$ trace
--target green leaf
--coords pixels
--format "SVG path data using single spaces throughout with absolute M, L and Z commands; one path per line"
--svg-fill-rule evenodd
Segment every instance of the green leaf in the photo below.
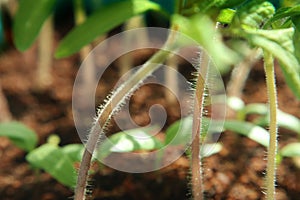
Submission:
M 222 3 L 221 6 L 223 8 L 231 8 L 236 7 L 240 5 L 247 0 L 225 0 L 227 1 L 224 1 L 223 5 Z
M 238 114 L 237 116 L 239 120 L 245 121 L 247 115 L 251 114 L 266 115 L 268 112 L 268 108 L 266 104 L 256 103 L 252 103 L 254 104 L 249 104 L 245 106 L 242 109 L 238 110 Z
M 53 146 L 58 146 L 60 142 L 60 137 L 57 135 L 54 134 L 50 135 L 47 139 L 47 143 L 50 144 L 55 145 Z
M 236 111 L 238 111 L 244 109 L 245 105 L 245 104 L 242 99 L 239 98 L 234 96 L 229 96 L 231 97 L 227 97 L 227 105 L 232 109 Z
M 279 110 L 278 109 L 277 116 L 277 122 L 278 126 L 295 132 L 299 134 L 300 134 L 300 120 L 296 117 L 294 116 Z M 260 118 L 255 121 L 255 123 L 261 126 L 265 126 L 269 125 L 269 116 L 267 112 L 265 116 Z
M 297 6 L 289 7 L 284 7 L 279 9 L 271 19 L 270 18 L 266 24 L 266 26 L 267 26 L 275 22 L 275 21 L 283 19 L 287 17 L 292 17 L 298 15 L 300 15 L 300 5 L 295 5 Z
M 199 1 L 196 0 L 195 2 L 190 5 L 193 5 L 193 7 L 197 7 L 198 12 L 199 14 L 199 11 L 203 13 L 208 13 L 208 11 L 212 9 L 217 7 L 221 7 L 226 1 L 227 0 L 203 0 L 201 1 L 197 0 Z
M 151 134 L 155 128 L 153 127 L 149 127 L 151 128 L 141 128 L 128 130 L 114 134 L 107 139 L 102 143 L 101 143 L 99 148 L 98 151 L 97 158 L 102 159 L 103 159 L 109 155 L 110 153 L 115 152 L 121 153 L 122 152 L 129 152 L 141 150 L 152 150 L 161 148 L 164 145 Z
M 295 27 L 295 32 L 293 38 L 293 43 L 295 50 L 295 55 L 298 61 L 299 64 L 300 62 L 300 15 L 295 17 L 294 18 L 293 16 L 292 21 Z
M 236 12 L 235 10 L 231 9 L 223 9 L 218 16 L 217 21 L 221 23 L 228 24 L 230 24 Z
M 184 118 L 173 123 L 166 131 L 165 145 L 184 145 L 189 144 L 192 139 L 192 132 L 193 120 L 191 116 Z M 210 123 L 210 119 L 203 116 L 202 121 L 201 128 L 201 132 L 203 139 L 204 140 L 209 128 Z M 218 132 L 220 127 L 216 127 L 216 132 Z
M 233 120 L 227 120 L 224 124 L 224 129 L 232 131 L 243 135 L 257 142 L 262 145 L 267 147 L 269 143 L 269 135 L 268 131 L 263 128 L 252 123 L 248 122 Z M 166 132 L 166 140 L 165 144 L 168 145 L 166 144 L 178 145 L 185 144 L 184 142 L 188 139 L 190 139 L 192 130 L 192 117 L 188 117 L 183 119 L 176 122 L 169 127 Z M 206 118 L 202 118 L 204 124 L 208 124 L 210 119 Z M 174 137 L 176 136 L 177 138 Z
M 191 141 L 192 131 L 192 127 L 193 121 L 192 117 L 186 117 L 186 118 L 179 120 L 173 123 L 166 131 L 165 145 L 170 145 L 168 144 L 175 145 L 182 145 L 187 144 L 188 141 Z
M 212 58 L 212 59 L 221 73 L 224 73 L 230 70 L 231 65 L 236 63 L 238 60 L 238 55 L 233 51 L 226 46 L 222 41 L 220 33 L 216 29 L 214 24 L 209 17 L 199 14 L 193 16 L 189 18 L 184 17 L 180 15 L 175 14 L 172 18 L 172 23 L 177 25 L 179 27 L 179 31 L 195 40 L 197 42 L 205 49 Z
M 282 0 L 281 3 L 282 6 L 285 7 L 290 7 L 295 6 L 299 4 L 300 4 L 300 1 L 298 0 Z
M 293 157 L 300 156 L 300 143 L 292 143 L 290 144 L 289 144 L 285 146 L 280 150 L 280 154 L 285 157 Z
M 215 144 L 204 144 L 201 149 L 200 152 L 202 157 L 208 157 L 221 151 L 222 147 L 222 144 L 218 143 L 213 143 Z
M 246 36 L 250 42 L 254 45 L 262 48 L 268 51 L 275 57 L 276 57 L 279 62 L 284 75 L 286 81 L 289 86 L 294 93 L 297 98 L 300 99 L 300 66 L 294 54 L 294 47 L 292 41 L 294 31 L 293 27 L 288 29 L 268 30 L 247 30 L 248 35 Z
M 240 112 L 245 116 L 250 114 L 254 114 L 263 115 L 255 120 L 254 123 L 257 125 L 262 126 L 264 127 L 269 125 L 269 113 L 267 104 L 257 103 L 252 103 L 254 104 L 249 104 L 244 107 L 243 109 L 238 112 Z M 278 126 L 295 132 L 299 134 L 300 134 L 300 119 L 290 114 L 284 112 L 278 109 L 277 114 L 277 122 Z
M 224 126 L 225 130 L 229 130 L 240 134 L 246 136 L 251 139 L 262 145 L 266 147 L 268 147 L 269 143 L 269 133 L 264 129 L 263 128 L 251 123 L 242 121 L 228 120 L 229 121 L 225 121 Z
M 56 0 L 21 0 L 19 3 L 19 7 L 14 20 L 13 31 L 14 37 L 13 35 L 15 45 L 19 50 L 23 51 L 30 47 L 36 38 L 44 22 L 50 15 L 53 11 Z
M 299 15 L 292 17 L 291 19 L 296 29 L 296 30 L 300 31 L 300 21 L 299 23 L 300 17 L 300 12 Z
M 53 176 L 56 180 L 65 185 L 70 187 L 74 187 L 76 182 L 76 175 L 75 170 L 73 166 L 73 162 L 71 160 L 64 152 L 64 151 L 57 146 L 50 144 L 45 144 L 35 149 L 26 156 L 26 160 L 34 167 L 45 170 L 48 173 Z
M 251 103 L 253 104 L 249 104 L 245 106 L 242 112 L 246 113 L 245 114 L 245 115 L 252 114 L 266 115 L 268 112 L 268 108 L 266 104 L 258 103 Z
M 61 42 L 56 50 L 55 57 L 60 58 L 65 57 L 77 52 L 84 46 L 88 44 L 101 35 L 109 31 L 113 28 L 121 24 L 133 16 L 138 15 L 147 11 L 148 10 L 160 10 L 160 6 L 156 3 L 145 0 L 123 0 L 123 1 L 112 3 L 108 5 L 102 7 L 89 17 L 88 17 L 84 23 L 74 28 Z
M 238 10 L 233 20 L 233 26 L 237 27 L 241 27 L 241 26 L 246 29 L 253 28 L 258 28 L 270 18 L 272 17 L 275 12 L 275 10 L 274 5 L 267 1 L 249 1 L 251 2 L 245 4 L 244 6 L 239 9 Z
M 63 153 L 69 157 L 72 162 L 76 162 L 81 161 L 84 150 L 84 146 L 81 144 L 68 144 L 70 145 L 63 146 L 61 149 Z
M 0 126 L 0 136 L 8 137 L 15 145 L 22 149 L 26 151 L 30 151 L 34 149 L 37 143 L 37 137 L 36 133 L 27 127 L 23 124 L 18 122 L 10 122 L 6 123 L 1 123 Z

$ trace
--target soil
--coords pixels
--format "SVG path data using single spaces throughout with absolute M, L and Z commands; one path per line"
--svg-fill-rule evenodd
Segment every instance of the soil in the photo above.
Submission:
M 37 88 L 36 79 L 36 70 L 37 50 L 35 46 L 23 54 L 12 48 L 0 54 L 0 81 L 9 104 L 9 108 L 15 120 L 21 121 L 37 132 L 39 139 L 39 145 L 45 143 L 48 136 L 55 133 L 62 139 L 60 145 L 80 142 L 74 125 L 72 113 L 72 89 L 75 77 L 80 63 L 78 54 L 67 59 L 55 60 L 51 69 L 52 84 L 43 89 Z M 223 132 L 219 140 L 224 145 L 220 152 L 204 159 L 204 186 L 207 199 L 223 200 L 240 199 L 263 199 L 264 176 L 266 165 L 266 148 L 247 138 L 231 132 Z M 182 200 L 191 198 L 189 166 L 189 161 L 186 154 L 170 165 L 158 171 L 140 174 L 132 174 L 118 171 L 104 166 L 91 177 L 90 196 L 96 200 L 125 199 L 136 200 L 140 199 L 149 200 L 155 199 L 159 200 L 174 199 Z M 72 198 L 73 194 L 72 190 L 58 183 L 48 174 L 44 172 L 37 174 L 25 160 L 26 153 L 16 147 L 7 138 L 0 138 L 0 200 L 19 200 L 23 199 L 42 200 L 60 200 Z M 166 128 L 180 117 L 176 108 L 166 102 L 161 89 L 148 86 L 141 88 L 133 98 L 131 108 L 133 117 L 139 124 L 143 125 L 149 122 L 147 110 L 150 105 L 158 102 L 166 106 L 168 117 Z M 291 158 L 284 158 L 282 162 L 278 167 L 277 184 L 277 200 L 300 200 L 300 169 Z M 262 63 L 258 63 L 252 70 L 243 92 L 243 100 L 247 103 L 261 102 L 266 104 L 267 98 L 264 73 Z M 278 86 L 279 108 L 300 118 L 300 102 L 296 100 L 292 93 L 285 83 L 279 67 L 276 68 Z M 112 66 L 106 72 L 105 79 L 99 89 L 97 97 L 101 103 L 118 79 L 119 67 Z M 280 128 L 279 147 L 288 143 L 297 141 L 297 135 L 290 131 Z M 193 69 L 189 66 L 181 66 L 180 71 L 188 77 Z M 151 54 L 143 52 L 138 55 L 140 60 L 144 60 Z M 112 126 L 110 133 L 118 131 L 117 127 Z

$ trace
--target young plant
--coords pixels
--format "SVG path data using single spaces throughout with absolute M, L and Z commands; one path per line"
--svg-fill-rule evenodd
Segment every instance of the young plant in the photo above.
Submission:
M 60 141 L 59 137 L 55 135 L 51 135 L 48 139 L 47 143 L 37 147 L 38 138 L 36 133 L 32 130 L 23 124 L 18 122 L 6 122 L 4 123 L 0 123 L 0 137 L 6 137 L 14 144 L 21 149 L 27 152 L 26 159 L 27 161 L 34 169 L 43 170 L 50 174 L 54 178 L 59 182 L 68 187 L 73 188 L 75 187 L 76 180 L 75 167 L 75 163 L 80 161 L 83 153 L 84 148 L 82 144 L 71 144 L 60 147 L 58 145 Z
M 34 131 L 33 131 L 27 127 L 23 124 L 18 122 L 3 122 L 5 123 L 0 123 L 0 136 L 9 138 L 15 145 L 24 150 L 28 152 L 33 150 L 35 147 L 37 143 L 37 137 Z
M 264 53 L 264 58 L 270 109 L 270 138 L 268 142 L 268 160 L 266 188 L 266 198 L 270 200 L 275 198 L 275 166 L 277 138 L 277 103 L 273 58 L 276 58 L 279 62 L 287 83 L 298 99 L 300 96 L 299 37 L 299 27 L 300 5 L 278 9 L 275 13 L 275 7 L 268 1 L 256 0 L 247 1 L 239 0 L 235 1 L 223 0 L 205 1 L 195 0 L 179 0 L 173 1 L 174 8 L 172 13 L 164 10 L 163 4 L 145 0 L 123 0 L 110 3 L 99 8 L 81 24 L 77 26 L 62 40 L 55 53 L 55 57 L 65 57 L 77 52 L 84 46 L 103 34 L 134 16 L 142 14 L 150 10 L 162 13 L 169 17 L 171 30 L 176 30 L 189 36 L 199 43 L 207 54 L 201 61 L 201 67 L 198 71 L 194 100 L 193 128 L 192 133 L 194 138 L 191 151 L 192 155 L 192 185 L 193 195 L 196 200 L 203 199 L 201 164 L 200 154 L 202 131 L 204 92 L 209 62 L 208 55 L 222 73 L 228 72 L 231 65 L 237 64 L 244 56 L 239 54 L 240 48 L 233 45 L 238 42 L 248 45 L 253 48 L 262 49 Z M 97 118 L 91 129 L 80 167 L 75 193 L 75 200 L 85 199 L 85 191 L 89 168 L 98 139 L 106 133 L 109 121 L 127 98 L 137 89 L 140 83 L 159 67 L 152 63 L 162 63 L 167 59 L 171 52 L 177 48 L 176 32 L 171 31 L 165 45 L 157 52 L 119 88 L 115 90 L 99 111 Z M 35 10 L 37 15 L 29 15 L 29 21 L 24 21 L 29 27 L 16 26 L 15 31 L 15 40 L 20 49 L 25 49 L 29 47 L 43 22 L 49 14 L 54 1 L 48 0 L 46 5 L 32 3 L 41 6 Z M 214 28 L 220 23 L 225 24 L 224 28 L 218 29 Z M 39 20 L 35 18 L 42 9 Z M 222 36 L 226 38 L 226 45 L 222 40 Z M 22 33 L 22 28 L 27 29 Z
M 119 89 L 113 92 L 111 96 L 107 101 L 105 105 L 99 110 L 97 119 L 90 131 L 89 138 L 87 142 L 86 147 L 80 169 L 79 170 L 77 186 L 75 190 L 75 199 L 84 199 L 85 193 L 86 182 L 87 182 L 88 171 L 90 167 L 90 163 L 92 158 L 92 154 L 95 150 L 98 139 L 104 134 L 105 134 L 106 128 L 110 120 L 113 115 L 119 108 L 124 101 L 136 90 L 138 85 L 142 80 L 146 78 L 155 70 L 160 66 L 152 63 L 161 63 L 167 58 L 171 51 L 175 49 L 174 42 L 175 38 L 176 40 L 176 35 L 171 35 L 168 39 L 164 47 L 155 54 L 134 74 L 123 84 L 122 89 Z
M 46 143 L 34 149 L 27 154 L 26 157 L 27 162 L 35 169 L 44 170 L 48 173 L 59 182 L 68 187 L 73 188 L 75 187 L 76 182 L 75 167 L 75 163 L 79 162 L 83 153 L 84 148 L 82 144 L 73 144 L 67 145 L 62 147 L 58 146 L 60 139 L 57 135 L 50 135 Z

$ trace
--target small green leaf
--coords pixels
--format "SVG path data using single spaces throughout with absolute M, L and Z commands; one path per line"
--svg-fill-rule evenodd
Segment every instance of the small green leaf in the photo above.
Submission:
M 217 7 L 221 7 L 226 1 L 227 0 L 204 0 L 200 1 L 198 0 L 194 0 L 196 1 L 190 4 L 194 6 L 192 7 L 197 7 L 198 12 L 198 14 L 200 10 L 203 13 L 207 13 L 208 11 Z
M 298 6 L 296 5 L 300 4 L 300 1 L 298 0 L 282 0 L 281 3 L 282 6 L 285 7 L 289 7 Z
M 293 42 L 295 50 L 295 55 L 298 61 L 299 64 L 300 62 L 300 15 L 298 16 L 296 16 L 292 18 L 292 21 L 295 27 L 295 32 L 293 38 Z
M 226 72 L 230 69 L 232 64 L 236 64 L 239 58 L 237 54 L 226 46 L 222 41 L 221 36 L 217 29 L 216 29 L 214 24 L 209 17 L 199 14 L 193 16 L 189 18 L 179 15 L 175 14 L 172 18 L 172 23 L 178 25 L 179 31 L 195 40 L 197 42 L 205 49 L 212 58 L 217 67 L 221 74 Z
M 296 30 L 300 31 L 300 21 L 299 23 L 300 17 L 300 12 L 299 15 L 292 17 L 291 19 L 296 29 Z
M 269 142 L 269 133 L 263 128 L 252 123 L 248 122 L 232 120 L 227 120 L 224 124 L 224 129 L 232 131 L 243 135 L 267 147 Z M 169 127 L 166 132 L 166 140 L 165 144 L 169 144 L 176 145 L 185 144 L 184 142 L 190 139 L 192 130 L 192 117 L 188 117 L 183 119 L 176 122 Z M 208 118 L 202 118 L 204 124 L 208 124 L 210 119 Z M 177 138 L 174 137 L 176 136 Z
M 268 112 L 268 108 L 266 104 L 258 103 L 252 103 L 254 104 L 249 104 L 245 106 L 242 112 L 246 113 L 245 114 L 245 115 L 252 114 L 266 115 Z
M 223 8 L 232 8 L 236 7 L 240 5 L 244 2 L 248 0 L 227 0 L 225 1 L 223 2 L 225 3 L 221 4 L 222 9 Z
M 275 22 L 275 21 L 283 19 L 287 17 L 292 17 L 298 15 L 300 15 L 300 5 L 295 5 L 297 6 L 289 7 L 285 7 L 278 9 L 274 16 L 270 19 L 269 20 L 266 24 L 266 26 L 267 26 Z
M 300 156 L 300 143 L 292 143 L 290 144 L 289 144 L 285 146 L 280 150 L 280 154 L 285 157 L 293 157 Z
M 201 152 L 201 157 L 208 157 L 221 151 L 222 147 L 223 146 L 219 143 L 214 143 L 216 144 L 204 144 L 201 149 L 200 152 L 201 150 L 200 154 Z
M 294 55 L 294 47 L 292 41 L 294 31 L 293 27 L 288 29 L 268 30 L 247 30 L 248 35 L 246 36 L 250 42 L 254 45 L 262 48 L 270 52 L 273 56 L 277 58 L 280 63 L 280 65 L 287 83 L 298 99 L 300 99 L 300 66 L 297 59 Z
M 104 6 L 99 9 L 89 17 L 88 17 L 84 23 L 74 28 L 61 42 L 56 50 L 55 57 L 60 58 L 65 57 L 77 52 L 84 46 L 88 44 L 101 35 L 109 31 L 113 28 L 121 24 L 130 18 L 136 15 L 142 14 L 148 10 L 159 10 L 161 9 L 159 5 L 153 2 L 146 0 L 124 0 L 119 2 L 115 2 Z
M 0 136 L 8 137 L 15 145 L 22 149 L 26 151 L 30 151 L 34 149 L 37 143 L 37 137 L 36 133 L 27 127 L 23 124 L 18 122 L 10 122 L 6 123 L 1 123 L 0 126 Z
M 14 37 L 14 42 L 16 46 L 19 50 L 23 51 L 30 47 L 36 38 L 44 22 L 50 15 L 53 12 L 54 6 L 57 0 L 20 0 L 19 7 L 14 20 L 13 31 Z
M 266 147 L 269 145 L 269 133 L 264 129 L 263 128 L 256 125 L 248 122 L 241 121 L 227 120 L 229 121 L 225 121 L 224 126 L 225 130 L 229 130 L 240 134 L 246 136 L 251 139 L 262 145 Z
M 189 144 L 192 140 L 192 132 L 193 120 L 191 116 L 184 118 L 173 123 L 166 131 L 165 145 L 185 145 Z M 214 124 L 209 118 L 205 117 L 202 117 L 201 130 L 201 136 L 204 142 L 209 131 L 214 132 L 218 132 L 223 128 L 219 125 L 223 123 L 218 123 L 218 121 L 214 121 Z
M 299 134 L 300 134 L 300 120 L 294 116 L 279 110 L 278 109 L 277 116 L 277 122 L 278 126 L 295 132 Z M 269 123 L 269 117 L 268 112 L 265 116 L 260 118 L 255 121 L 255 123 L 261 126 L 267 126 Z
M 245 105 L 245 104 L 242 99 L 239 98 L 234 96 L 230 96 L 232 97 L 227 97 L 227 105 L 232 109 L 236 111 L 238 111 L 244 109 Z
M 268 19 L 272 17 L 275 12 L 275 10 L 274 5 L 267 1 L 249 1 L 251 2 L 247 3 L 239 9 L 238 10 L 233 20 L 233 26 L 238 27 L 242 26 L 243 28 L 248 29 L 258 28 L 262 26 L 262 24 L 266 22 Z
M 152 150 L 161 148 L 164 145 L 151 134 L 155 128 L 153 127 L 149 127 L 151 128 L 143 128 L 133 129 L 121 132 L 114 134 L 110 137 L 100 144 L 100 146 L 98 150 L 97 158 L 102 159 L 103 159 L 113 152 L 129 152 L 141 150 Z
M 81 144 L 70 144 L 65 146 L 64 146 L 61 148 L 62 152 L 70 158 L 72 162 L 76 162 L 81 161 L 84 150 L 84 146 Z
M 47 143 L 50 144 L 57 146 L 59 145 L 60 141 L 60 139 L 58 135 L 53 134 L 51 135 L 47 138 Z
M 247 30 L 245 31 L 253 36 L 265 37 L 264 38 L 277 44 L 284 50 L 285 50 L 290 53 L 294 53 L 294 47 L 292 42 L 292 38 L 294 33 L 294 29 L 292 28 L 287 28 L 283 29 L 267 30 Z M 280 50 L 276 49 L 272 52 L 278 51 Z M 299 66 L 294 66 L 298 69 L 299 69 Z
M 226 24 L 230 24 L 236 12 L 235 10 L 231 9 L 225 9 L 221 10 L 221 11 L 217 19 L 218 22 Z
M 186 118 L 179 120 L 173 123 L 166 131 L 165 145 L 171 144 L 172 145 L 180 145 L 187 144 L 188 141 L 191 141 L 192 131 L 192 125 L 193 121 L 192 117 L 186 117 Z
M 70 187 L 74 187 L 75 185 L 76 179 L 76 175 L 75 170 L 73 166 L 73 163 L 69 157 L 57 146 L 50 144 L 45 144 L 35 149 L 26 156 L 26 160 L 34 167 L 45 170 L 48 173 L 53 176 L 56 180 L 65 185 Z

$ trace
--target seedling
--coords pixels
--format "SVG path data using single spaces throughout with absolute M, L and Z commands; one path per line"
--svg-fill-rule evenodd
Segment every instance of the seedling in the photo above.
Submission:
M 55 53 L 55 57 L 65 57 L 77 52 L 84 46 L 103 34 L 134 16 L 143 14 L 150 10 L 162 13 L 170 19 L 170 34 L 163 48 L 156 53 L 134 74 L 125 82 L 121 89 L 115 90 L 100 110 L 90 133 L 79 171 L 77 185 L 75 191 L 75 200 L 84 199 L 88 172 L 94 151 L 99 137 L 105 134 L 110 118 L 114 115 L 126 98 L 132 94 L 132 88 L 137 89 L 139 83 L 158 68 L 151 63 L 163 63 L 177 46 L 176 35 L 174 31 L 178 31 L 191 37 L 201 45 L 206 52 L 201 62 L 201 68 L 197 71 L 204 70 L 202 76 L 198 76 L 195 85 L 193 124 L 192 133 L 194 137 L 191 150 L 192 158 L 192 192 L 195 200 L 203 199 L 200 149 L 203 135 L 201 128 L 203 120 L 202 113 L 207 70 L 209 69 L 209 56 L 223 74 L 230 71 L 230 66 L 237 64 L 245 57 L 239 54 L 242 48 L 236 43 L 245 44 L 250 50 L 262 49 L 264 61 L 269 101 L 269 118 L 270 132 L 268 140 L 260 143 L 268 146 L 268 161 L 266 181 L 266 199 L 271 200 L 275 199 L 275 184 L 277 144 L 277 100 L 274 67 L 274 58 L 278 60 L 286 81 L 296 97 L 300 98 L 299 32 L 300 26 L 299 20 L 300 12 L 300 5 L 296 4 L 280 8 L 276 10 L 270 2 L 258 0 L 246 1 L 219 1 L 179 0 L 173 1 L 174 9 L 170 12 L 166 11 L 161 4 L 145 0 L 126 0 L 122 1 L 115 1 L 99 8 L 82 23 L 74 28 L 61 42 Z M 30 26 L 25 30 L 15 28 L 15 40 L 20 49 L 24 50 L 29 47 L 41 26 L 50 13 L 50 8 L 54 0 L 31 4 L 42 6 L 34 10 L 39 13 L 31 18 L 24 13 L 19 13 Z M 234 127 L 240 125 L 235 122 L 226 122 L 225 127 Z M 244 123 L 243 128 L 252 129 L 253 125 Z M 225 28 L 215 28 L 220 22 Z M 226 38 L 226 43 L 222 41 L 222 36 Z M 16 20 L 16 24 L 21 22 Z
M 37 143 L 37 137 L 34 131 L 33 131 L 27 127 L 23 124 L 18 122 L 6 122 L 0 124 L 0 136 L 3 137 L 8 137 L 15 145 L 24 150 L 28 152 L 34 149 Z

